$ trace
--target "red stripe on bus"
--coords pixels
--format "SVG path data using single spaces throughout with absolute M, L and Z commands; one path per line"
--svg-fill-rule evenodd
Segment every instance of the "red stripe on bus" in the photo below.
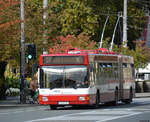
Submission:
M 90 104 L 94 104 L 95 102 L 94 98 L 95 100 L 95 95 L 52 95 L 48 96 L 44 95 L 39 95 L 39 103 L 42 104 L 58 104 L 58 102 L 69 102 L 69 105 L 74 105 L 78 104 L 79 106 L 79 104 L 83 105 L 83 104 L 87 105 Z M 43 97 L 47 97 L 48 99 L 48 101 L 43 101 L 43 99 L 42 101 Z M 80 97 L 85 97 L 85 100 L 79 100 Z

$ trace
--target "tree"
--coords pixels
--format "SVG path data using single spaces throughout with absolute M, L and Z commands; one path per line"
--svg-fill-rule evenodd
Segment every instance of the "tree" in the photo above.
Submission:
M 143 41 L 139 40 L 141 41 L 136 42 L 135 40 L 134 42 L 136 46 L 136 49 L 135 50 L 131 49 L 128 48 L 130 47 L 119 47 L 115 45 L 115 49 L 114 50 L 119 53 L 119 52 L 125 55 L 132 56 L 134 59 L 134 66 L 137 71 L 139 68 L 145 68 L 147 66 L 150 56 L 149 49 L 147 48 L 146 47 L 143 43 Z
M 143 46 L 143 41 L 138 41 L 138 43 L 136 43 L 136 50 L 132 50 L 130 51 L 132 56 L 133 56 L 134 60 L 134 64 L 137 71 L 139 68 L 145 68 L 147 66 L 150 56 L 149 50 L 150 49 L 146 48 L 146 46 Z
M 5 93 L 7 85 L 5 81 L 4 75 L 5 69 L 5 68 L 8 62 L 13 62 L 14 57 L 17 57 L 19 53 L 19 52 L 16 47 L 18 46 L 18 42 L 15 41 L 17 40 L 13 40 L 17 37 L 16 35 L 18 34 L 18 30 L 16 26 L 17 25 L 20 23 L 20 20 L 18 16 L 15 16 L 18 14 L 17 9 L 20 9 L 16 6 L 18 6 L 19 2 L 18 0 L 3 0 L 1 1 L 0 2 L 0 22 L 1 20 L 0 27 L 0 60 L 0 99 L 5 99 Z M 13 8 L 17 8 L 12 11 Z M 17 61 L 17 58 L 16 59 Z
M 60 26 L 58 16 L 59 14 L 56 13 L 54 9 L 54 8 L 60 4 L 60 3 L 56 1 L 50 0 L 49 3 L 47 10 L 48 16 L 46 20 L 44 20 L 43 19 L 43 12 L 44 12 L 42 3 L 44 2 L 40 0 L 29 0 L 31 1 L 26 1 L 26 6 L 25 10 L 26 16 L 26 30 L 25 28 L 26 34 L 26 43 L 35 43 L 37 47 L 37 57 L 41 54 L 44 48 L 48 50 L 49 49 L 49 45 L 52 45 L 54 43 L 52 39 L 59 35 L 60 31 Z M 45 30 L 46 32 L 46 36 L 47 37 L 43 38 L 43 34 Z M 45 39 L 47 40 L 47 44 L 44 44 Z M 45 21 L 46 24 L 43 24 L 43 21 Z
M 117 0 L 93 0 L 95 1 L 87 0 L 78 1 L 74 0 L 68 0 L 64 2 L 64 8 L 60 11 L 58 12 L 62 13 L 59 18 L 60 18 L 61 23 L 62 27 L 62 31 L 63 35 L 72 34 L 77 35 L 81 33 L 82 32 L 84 32 L 90 36 L 92 40 L 93 40 L 99 43 L 102 30 L 107 16 L 109 13 L 109 21 L 107 24 L 104 36 L 104 40 L 109 37 L 111 39 L 114 29 L 118 16 L 118 12 L 123 13 L 123 1 Z M 142 8 L 138 7 L 137 8 L 137 3 L 134 1 L 128 1 L 128 45 L 130 49 L 134 49 L 135 47 L 133 41 L 140 37 L 141 33 L 144 29 L 145 22 L 145 14 Z M 115 44 L 121 45 L 122 43 L 122 18 L 121 18 L 119 23 L 115 37 L 115 41 L 114 39 Z M 109 44 L 110 42 L 112 40 L 109 40 Z M 143 28 L 143 29 L 139 29 L 139 28 Z
M 13 60 L 13 57 L 18 57 L 19 53 L 19 52 L 16 47 L 18 47 L 19 43 L 19 41 L 17 40 L 19 36 L 18 37 L 19 33 L 20 35 L 19 30 L 20 19 L 19 14 L 19 0 L 2 0 L 1 3 L 2 7 L 1 5 L 0 18 L 1 21 L 0 26 L 0 49 L 1 61 L 7 61 L 11 59 Z M 14 59 L 17 60 L 19 63 L 19 58 L 15 59 L 17 58 Z
M 61 12 L 60 19 L 60 21 L 62 25 L 62 33 L 66 34 L 64 35 L 70 34 L 77 35 L 83 32 L 90 35 L 95 35 L 96 31 L 99 27 L 98 22 L 98 17 L 93 11 L 91 7 L 89 6 L 88 1 L 89 0 L 76 1 L 78 0 L 67 0 L 64 8 Z

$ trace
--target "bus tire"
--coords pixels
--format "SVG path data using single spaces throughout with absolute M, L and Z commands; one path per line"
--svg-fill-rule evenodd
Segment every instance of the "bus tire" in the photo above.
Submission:
M 112 105 L 117 105 L 118 103 L 118 89 L 116 87 L 115 93 L 114 102 L 113 100 Z
M 57 106 L 55 105 L 50 105 L 50 109 L 52 110 L 56 110 L 57 108 Z
M 130 104 L 132 102 L 133 96 L 132 88 L 131 87 L 129 95 L 129 99 L 127 99 L 125 100 L 125 104 Z

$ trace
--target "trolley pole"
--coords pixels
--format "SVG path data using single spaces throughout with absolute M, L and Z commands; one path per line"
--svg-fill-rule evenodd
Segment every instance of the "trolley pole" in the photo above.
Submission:
M 111 43 L 109 50 L 112 51 L 112 50 L 114 43 L 115 34 L 117 27 L 118 24 L 121 16 L 120 17 L 120 12 L 118 12 L 118 17 L 114 30 Z
M 21 28 L 21 33 L 20 48 L 20 103 L 24 103 L 26 102 L 25 100 L 25 96 L 24 92 L 25 82 L 24 83 L 25 79 L 25 28 L 24 30 L 25 26 L 24 21 L 25 20 L 24 15 L 24 2 L 25 2 L 24 0 L 20 0 L 20 12 L 21 26 L 20 24 Z
M 101 36 L 100 44 L 99 48 L 102 48 L 103 44 L 103 39 L 104 33 L 106 26 L 107 23 L 110 16 L 108 15 L 110 14 L 108 14 L 105 22 Z

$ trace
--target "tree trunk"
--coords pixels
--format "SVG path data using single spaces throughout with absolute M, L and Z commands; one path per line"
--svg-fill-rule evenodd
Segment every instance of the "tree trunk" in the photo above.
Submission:
M 6 94 L 5 93 L 7 88 L 7 84 L 5 80 L 4 74 L 7 63 L 8 62 L 0 62 L 0 100 L 5 99 L 6 99 Z

